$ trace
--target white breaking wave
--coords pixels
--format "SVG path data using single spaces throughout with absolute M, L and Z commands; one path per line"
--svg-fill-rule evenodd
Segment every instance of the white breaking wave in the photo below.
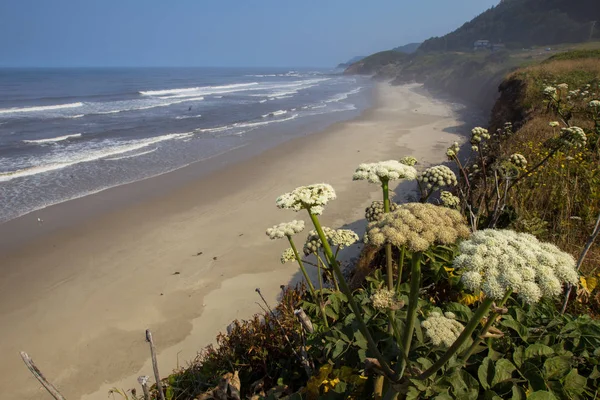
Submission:
M 189 88 L 181 88 L 161 90 L 151 91 L 140 91 L 139 94 L 146 96 L 169 96 L 168 98 L 188 97 L 192 94 L 196 95 L 200 93 L 206 95 L 216 93 L 226 93 L 245 89 L 260 84 L 257 82 L 252 82 L 250 83 L 246 83 L 216 86 L 197 87 Z
M 82 136 L 81 132 L 76 134 L 73 134 L 67 135 L 51 138 L 46 139 L 28 140 L 23 140 L 24 143 L 33 143 L 38 144 L 49 143 L 53 143 L 62 141 L 67 140 L 71 138 L 77 138 Z
M 259 103 L 264 103 L 268 101 L 269 100 L 266 99 L 259 101 Z
M 176 104 L 187 102 L 196 101 L 200 101 L 204 100 L 204 97 L 200 96 L 201 97 L 187 98 L 179 100 L 162 103 L 154 104 L 146 106 L 138 107 L 127 108 L 114 110 L 104 111 L 95 111 L 89 113 L 91 114 L 102 114 L 100 115 L 108 114 L 112 114 L 124 112 L 145 110 L 160 107 L 164 107 Z
M 68 118 L 75 119 L 84 117 L 86 115 L 84 114 L 78 114 L 80 115 L 69 116 L 65 117 Z
M 199 114 L 197 115 L 193 115 L 177 116 L 174 118 L 179 120 L 182 119 L 199 118 L 203 115 Z
M 285 114 L 289 111 L 286 110 L 279 110 L 266 114 L 262 115 L 262 118 L 272 117 Z
M 300 114 L 294 114 L 289 117 L 281 119 L 275 119 L 266 121 L 258 122 L 241 122 L 219 127 L 199 129 L 195 130 L 196 132 L 207 133 L 212 133 L 221 132 L 237 128 L 253 128 L 259 126 L 288 121 L 297 118 Z
M 151 138 L 130 141 L 115 145 L 102 147 L 102 142 L 98 147 L 91 149 L 84 148 L 79 151 L 65 151 L 54 155 L 45 160 L 44 164 L 32 166 L 14 171 L 4 172 L 0 172 L 0 182 L 7 181 L 17 178 L 34 175 L 64 168 L 76 164 L 93 161 L 116 155 L 138 150 L 163 141 L 178 139 L 184 139 L 193 136 L 193 132 L 187 133 L 173 133 Z
M 49 111 L 56 110 L 64 109 L 81 107 L 84 103 L 78 102 L 77 103 L 63 104 L 59 105 L 43 106 L 36 106 L 32 107 L 16 108 L 0 109 L 0 114 L 24 113 L 29 112 Z
M 334 102 L 338 102 L 344 100 L 346 100 L 350 95 L 358 93 L 362 90 L 362 86 L 352 90 L 348 92 L 337 95 L 325 101 L 327 103 Z
M 143 155 L 149 154 L 155 152 L 158 148 L 159 147 L 155 147 L 155 148 L 139 153 L 132 154 L 119 157 L 107 158 L 104 159 L 107 161 L 114 161 L 119 160 L 136 157 Z

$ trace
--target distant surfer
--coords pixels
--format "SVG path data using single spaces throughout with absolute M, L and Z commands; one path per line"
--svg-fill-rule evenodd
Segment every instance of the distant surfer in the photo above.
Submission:
M 189 106 L 188 111 L 191 111 L 192 110 L 192 106 Z

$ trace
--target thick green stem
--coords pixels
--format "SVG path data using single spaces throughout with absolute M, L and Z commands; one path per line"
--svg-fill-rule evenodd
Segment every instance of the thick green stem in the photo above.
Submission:
M 481 341 L 481 337 L 487 333 L 494 323 L 499 314 L 495 312 L 492 312 L 483 328 L 480 333 L 478 338 L 475 339 L 472 344 L 469 348 L 463 355 L 463 362 L 466 364 L 468 360 L 475 350 Z M 502 307 L 508 299 L 512 293 L 512 290 L 509 289 L 501 301 L 497 306 Z
M 392 246 L 389 242 L 385 246 L 386 257 L 387 281 L 387 286 L 388 290 L 394 290 L 393 268 L 392 251 Z
M 354 314 L 359 326 L 359 329 L 367 341 L 369 349 L 379 362 L 384 373 L 388 376 L 393 376 L 393 372 L 381 353 L 378 349 L 376 344 L 369 331 L 362 317 L 361 311 L 352 294 L 352 291 L 348 285 L 330 247 L 322 228 L 317 216 L 313 214 L 308 210 L 310 217 L 322 243 L 325 254 L 330 264 L 338 279 L 341 291 L 346 295 L 349 304 Z
M 455 355 L 461 346 L 469 339 L 483 317 L 485 317 L 493 303 L 493 299 L 485 298 L 477 309 L 470 320 L 467 324 L 462 332 L 456 340 L 441 358 L 436 361 L 430 368 L 416 378 L 420 380 L 425 380 L 435 373 L 440 369 L 449 361 L 451 357 Z
M 404 244 L 400 252 L 400 255 L 398 263 L 398 279 L 396 285 L 396 292 L 400 294 L 400 288 L 402 277 L 403 269 L 405 254 L 406 247 Z
M 312 296 L 316 299 L 314 286 L 311 281 L 305 268 L 301 258 L 293 241 L 291 237 L 292 236 L 287 236 L 288 239 L 297 261 L 308 285 L 311 292 Z
M 322 292 L 323 290 L 322 275 L 321 269 L 322 261 L 321 262 L 319 257 L 317 261 L 318 268 L 318 272 L 319 292 L 319 298 L 315 300 L 319 302 L 319 306 L 323 317 L 325 327 L 329 329 L 327 318 L 325 307 L 325 304 L 323 300 L 323 296 Z
M 405 359 L 408 358 L 412 341 L 417 314 L 421 277 L 421 263 L 422 253 L 418 252 L 415 252 L 412 257 L 411 268 L 409 301 L 407 311 L 404 330 L 402 338 L 402 346 L 405 356 L 398 364 L 396 368 L 396 375 L 398 379 L 402 377 L 406 364 Z
M 388 213 L 390 212 L 390 208 L 389 191 L 388 180 L 383 180 L 381 185 L 383 193 L 383 197 L 384 213 Z

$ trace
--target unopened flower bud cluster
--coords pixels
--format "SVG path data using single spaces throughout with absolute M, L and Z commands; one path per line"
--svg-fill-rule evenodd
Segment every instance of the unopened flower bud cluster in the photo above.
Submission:
M 458 142 L 454 142 L 447 150 L 446 154 L 451 161 L 452 159 L 452 158 L 457 156 L 459 152 L 460 148 Z
M 562 128 L 561 130 L 562 132 L 561 139 L 564 144 L 570 147 L 577 148 L 585 146 L 587 142 L 587 137 L 583 129 L 579 127 L 569 127 L 567 128 Z
M 340 249 L 350 246 L 359 240 L 358 236 L 354 231 L 346 229 L 334 229 L 327 227 L 323 227 L 323 232 L 328 242 L 331 247 L 337 247 Z M 322 243 L 316 230 L 310 230 L 303 249 L 305 255 L 316 254 L 322 246 Z
M 449 168 L 442 165 L 427 168 L 417 179 L 426 185 L 427 189 L 431 189 L 436 190 L 442 187 L 449 186 L 457 186 L 457 180 L 456 176 L 453 171 Z
M 400 163 L 410 166 L 413 166 L 417 164 L 418 162 L 418 161 L 415 157 L 411 156 L 406 156 L 399 160 Z
M 383 201 L 373 201 L 371 205 L 365 209 L 365 217 L 368 222 L 372 222 L 378 220 L 384 213 L 384 205 Z M 390 201 L 390 211 L 396 211 L 399 205 Z
M 287 262 L 293 261 L 297 261 L 296 260 L 295 254 L 292 248 L 286 248 L 288 249 L 284 250 L 281 256 L 281 263 L 284 264 Z
M 444 206 L 453 209 L 457 209 L 460 204 L 460 198 L 447 191 L 441 191 L 440 196 L 440 200 L 441 202 Z
M 510 162 L 516 166 L 523 169 L 526 168 L 527 164 L 527 160 L 523 155 L 518 153 L 515 153 L 510 156 Z

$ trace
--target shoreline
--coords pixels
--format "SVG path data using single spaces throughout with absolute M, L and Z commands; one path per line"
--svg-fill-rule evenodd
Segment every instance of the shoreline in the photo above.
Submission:
M 47 377 L 68 397 L 105 400 L 109 388 L 136 388 L 136 376 L 150 374 L 144 328 L 152 329 L 159 355 L 158 359 L 163 377 L 214 340 L 216 334 L 235 318 L 246 318 L 260 310 L 255 304 L 254 288 L 260 286 L 269 303 L 276 300 L 280 286 L 301 277 L 295 267 L 279 264 L 279 255 L 286 245 L 268 240 L 263 231 L 278 222 L 307 217 L 275 208 L 276 196 L 300 185 L 324 181 L 334 185 L 339 199 L 330 205 L 323 216 L 323 223 L 335 227 L 350 225 L 362 234 L 364 207 L 379 196 L 379 189 L 365 182 L 352 182 L 352 173 L 359 163 L 414 155 L 421 161 L 420 167 L 444 160 L 445 147 L 465 138 L 454 132 L 462 123 L 448 104 L 416 92 L 417 85 L 394 87 L 380 84 L 372 108 L 353 120 L 336 123 L 320 132 L 294 138 L 246 159 L 222 166 L 199 177 L 186 168 L 46 208 L 42 232 L 28 233 L 32 227 L 4 229 L 8 223 L 0 225 L 0 237 L 14 243 L 22 239 L 24 245 L 1 253 L 0 315 L 5 323 L 0 349 L 6 358 L 0 363 L 0 379 L 12 392 L 7 397 L 23 399 L 42 399 L 46 396 L 21 362 L 17 351 L 27 350 Z M 120 204 L 116 191 L 134 187 L 135 202 Z M 88 217 L 80 216 L 93 208 L 110 208 Z M 178 173 L 177 179 L 166 175 Z

